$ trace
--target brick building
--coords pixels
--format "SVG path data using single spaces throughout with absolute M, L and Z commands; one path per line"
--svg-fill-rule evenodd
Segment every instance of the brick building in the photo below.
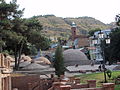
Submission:
M 74 47 L 76 48 L 89 46 L 89 40 L 88 36 L 83 34 L 77 35 L 77 27 L 75 23 L 73 21 L 71 29 L 72 35 L 72 39 Z

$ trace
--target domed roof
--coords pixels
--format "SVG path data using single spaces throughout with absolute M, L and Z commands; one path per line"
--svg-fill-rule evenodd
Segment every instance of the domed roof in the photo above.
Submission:
M 21 61 L 19 67 L 24 67 L 30 64 L 32 62 L 27 61 L 23 61 L 22 63 Z
M 88 60 L 87 56 L 81 51 L 79 49 L 68 49 L 68 50 L 66 50 L 63 52 L 64 61 L 67 65 L 75 65 L 75 64 L 81 64 L 81 65 L 84 65 L 84 64 L 90 64 L 90 62 L 89 61 L 91 60 Z M 72 62 L 72 63 L 71 62 Z M 89 62 L 89 63 L 88 62 Z M 71 64 L 70 64 L 71 63 Z
M 32 63 L 28 65 L 23 68 L 23 69 L 27 70 L 31 70 L 44 69 L 49 68 L 49 66 L 44 66 L 36 63 Z
M 35 59 L 34 60 L 34 61 L 40 63 L 51 64 L 51 63 L 47 58 L 43 57 L 39 57 Z
M 22 60 L 25 61 L 31 61 L 32 60 L 29 56 L 25 56 L 24 54 L 22 55 L 21 56 L 21 62 Z
M 65 50 L 63 53 L 65 62 L 66 61 L 73 61 L 73 60 L 77 61 L 84 60 L 88 60 L 88 59 L 85 54 L 78 49 L 67 49 L 69 50 Z

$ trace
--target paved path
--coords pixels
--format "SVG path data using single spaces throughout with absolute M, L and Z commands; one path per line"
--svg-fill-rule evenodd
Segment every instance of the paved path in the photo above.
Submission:
M 99 66 L 100 65 L 93 65 L 95 66 L 87 65 L 81 65 L 77 67 L 73 66 L 69 66 L 66 68 L 70 71 L 74 71 L 85 70 L 97 70 Z M 105 66 L 107 69 L 114 70 L 112 69 L 118 65 L 107 65 Z
M 65 72 L 65 75 L 69 77 L 70 76 L 78 75 L 83 74 L 78 72 L 78 71 L 83 70 L 88 70 L 86 71 L 93 70 L 98 70 L 99 65 L 93 65 L 95 66 L 87 65 L 82 65 L 81 67 L 81 65 L 77 67 L 73 66 L 68 66 L 67 69 L 71 72 L 76 72 L 74 73 Z M 106 65 L 105 67 L 108 69 L 113 70 L 114 66 L 115 67 L 119 65 Z M 91 73 L 93 72 L 86 72 L 86 74 Z

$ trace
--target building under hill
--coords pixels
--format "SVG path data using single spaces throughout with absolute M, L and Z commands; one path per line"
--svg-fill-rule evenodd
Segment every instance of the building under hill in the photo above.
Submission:
M 76 34 L 77 30 L 77 27 L 75 23 L 73 21 L 71 29 L 72 33 L 72 36 L 71 36 L 73 43 L 74 48 L 84 47 L 89 46 L 89 39 L 87 35 L 82 34 L 78 35 Z
M 91 64 L 91 60 L 88 60 L 87 56 L 81 51 L 78 49 L 67 49 L 69 50 L 65 50 L 63 53 L 64 61 L 65 66 L 69 66 L 80 65 L 90 65 Z

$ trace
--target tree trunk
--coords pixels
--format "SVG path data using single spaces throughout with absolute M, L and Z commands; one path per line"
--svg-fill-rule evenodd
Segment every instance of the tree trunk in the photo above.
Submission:
M 19 66 L 20 62 L 21 54 L 23 48 L 23 44 L 22 42 L 19 52 L 18 56 L 19 54 L 18 59 L 17 70 L 19 70 Z
M 2 44 L 0 45 L 0 53 L 2 52 Z M 2 40 L 2 37 L 0 36 L 0 41 Z M 0 34 L 1 35 L 1 34 Z
M 14 54 L 15 60 L 15 67 L 14 67 L 16 71 L 17 69 L 18 62 L 17 57 L 17 49 L 15 45 L 15 50 Z

